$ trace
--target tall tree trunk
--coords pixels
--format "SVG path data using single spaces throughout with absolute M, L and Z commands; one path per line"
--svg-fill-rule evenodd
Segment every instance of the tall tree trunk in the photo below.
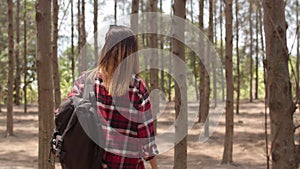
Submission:
M 94 56 L 95 62 L 94 60 L 95 65 L 94 65 L 96 68 L 98 61 L 98 49 L 99 51 L 98 46 L 98 0 L 94 0 L 94 22 L 93 20 L 94 28 Z
M 199 69 L 197 66 L 197 58 L 194 52 L 192 50 L 191 52 L 190 50 L 189 55 L 191 58 L 191 62 L 192 66 L 191 64 L 193 75 L 195 80 L 194 83 L 195 89 L 196 99 L 199 100 L 199 90 L 198 92 L 199 87 L 197 81 L 198 78 L 197 73 Z
M 79 74 L 81 74 L 85 71 L 87 70 L 87 66 L 88 60 L 86 51 L 86 47 L 83 46 L 86 44 L 86 39 L 85 22 L 85 0 L 78 0 L 78 70 Z
M 220 56 L 222 64 L 223 65 L 225 65 L 224 53 L 223 40 L 223 0 L 220 0 L 220 25 L 219 23 L 220 27 Z M 222 95 L 222 99 L 224 102 L 225 98 L 225 90 L 224 92 L 225 87 L 224 84 L 225 84 L 224 80 L 223 71 L 222 72 L 221 79 Z
M 142 34 L 142 44 L 143 46 L 141 47 L 146 48 L 148 45 L 148 39 L 146 34 Z M 147 6 L 144 0 L 141 0 L 141 10 L 142 12 L 146 12 L 147 10 Z M 142 59 L 144 59 L 144 63 L 146 71 L 148 68 L 149 62 L 149 58 L 145 57 Z M 148 87 L 149 85 L 149 75 L 147 74 L 145 74 L 145 81 L 147 85 Z M 141 27 L 144 30 L 142 31 L 147 31 L 148 28 L 144 25 L 146 24 L 142 24 Z M 142 15 L 142 23 L 145 23 L 146 22 L 146 18 L 145 15 Z
M 217 32 L 217 22 L 218 24 L 217 19 L 217 0 L 214 0 L 213 3 L 213 8 L 214 22 L 214 33 L 215 31 L 214 36 L 214 42 L 216 43 L 218 41 Z
M 145 34 L 140 35 L 142 36 L 142 48 L 144 49 L 146 46 L 146 42 L 145 44 L 146 39 Z M 141 10 L 142 13 L 145 12 L 145 8 L 144 5 L 145 7 L 144 0 L 141 0 L 140 2 Z M 145 23 L 145 17 L 143 14 L 141 19 L 142 21 L 142 23 Z M 141 27 L 142 30 L 145 30 L 145 24 L 142 24 Z M 145 65 L 146 67 L 146 64 Z
M 58 108 L 61 102 L 60 83 L 60 78 L 58 61 L 57 50 L 58 32 L 58 17 L 59 9 L 58 2 L 57 0 L 53 0 L 53 19 L 52 17 L 53 23 L 53 30 L 52 37 L 53 35 L 52 42 L 52 62 L 53 72 L 54 90 L 55 91 L 54 94 L 55 108 Z
M 249 19 L 248 17 L 249 23 L 249 29 L 250 33 L 249 31 L 250 41 L 250 46 L 249 63 L 250 66 L 249 69 L 250 78 L 249 83 L 249 98 L 251 103 L 253 100 L 253 57 L 252 59 L 253 55 L 253 31 L 252 26 L 253 28 L 252 21 L 252 1 L 249 1 Z
M 82 37 L 81 33 L 82 35 L 81 25 L 82 25 L 81 21 L 82 23 L 81 16 L 82 18 L 81 13 L 81 0 L 78 0 L 77 3 L 77 22 L 78 38 L 77 53 L 77 68 L 79 75 L 81 72 L 81 63 L 82 57 L 80 55 L 81 49 Z
M 77 51 L 79 56 L 80 52 L 81 42 L 81 36 L 82 38 L 81 33 L 81 18 L 80 20 L 81 16 L 81 7 L 80 9 L 81 5 L 81 0 L 78 0 L 77 3 L 77 22 L 78 38 L 78 47 Z
M 147 47 L 149 43 L 148 36 L 146 34 L 142 34 L 142 45 L 143 49 Z M 147 2 L 143 1 L 139 1 L 141 2 L 141 10 L 142 12 L 146 12 L 148 10 L 147 7 Z M 146 71 L 149 67 L 149 58 L 145 57 L 143 58 L 145 67 L 144 67 Z M 149 86 L 149 85 L 150 79 L 149 81 L 150 75 L 149 77 L 148 71 L 145 75 L 145 81 L 148 88 Z M 146 27 L 146 24 L 142 24 L 144 25 L 141 25 L 141 28 L 145 31 L 147 31 L 148 27 Z M 147 18 L 146 19 L 145 15 L 142 15 L 142 23 L 145 23 Z
M 16 72 L 15 77 L 16 75 L 15 82 L 15 100 L 14 100 L 16 105 L 20 105 L 20 90 L 21 76 L 20 59 L 20 46 L 19 48 L 20 42 L 20 17 L 19 13 L 20 9 L 20 0 L 17 0 L 16 18 L 16 29 L 16 44 L 17 46 L 15 51 L 16 67 Z
M 194 24 L 193 13 L 193 0 L 190 0 L 190 11 L 191 23 Z
M 24 53 L 23 51 L 24 64 L 23 68 L 24 82 L 23 90 L 24 96 L 24 113 L 27 113 L 27 83 L 28 85 L 27 78 L 27 6 L 26 8 L 27 3 L 26 0 L 24 0 L 24 13 L 23 18 L 24 26 L 23 30 L 24 28 L 24 34 L 23 38 L 24 42 Z
M 82 47 L 85 45 L 86 41 L 86 37 L 85 22 L 85 0 L 81 0 L 81 19 L 80 17 L 81 21 L 81 28 L 82 32 L 81 30 L 82 35 L 81 33 L 82 37 L 82 41 L 81 46 L 82 44 L 81 48 Z
M 256 26 L 255 31 L 256 29 L 256 42 L 255 42 L 256 44 L 255 48 L 256 52 L 255 63 L 255 96 L 254 94 L 256 101 L 258 98 L 258 92 L 259 76 L 258 72 L 259 64 L 259 57 L 258 59 L 259 53 L 259 26 L 258 22 L 259 22 L 258 10 L 257 9 L 255 13 L 256 17 Z M 256 1 L 256 6 L 257 4 L 260 1 Z
M 150 70 L 150 90 L 152 91 L 159 88 L 159 84 L 158 71 L 157 69 L 153 69 L 157 64 L 158 66 L 158 55 L 157 50 L 152 50 L 151 55 L 153 55 L 149 58 L 150 60 Z M 154 125 L 155 123 L 155 132 L 156 130 L 156 114 L 159 113 L 159 95 L 151 95 L 152 104 L 154 105 L 152 108 L 154 119 L 155 117 Z M 153 49 L 157 49 L 158 46 L 157 41 L 157 34 L 155 33 L 151 33 L 149 36 L 149 47 Z M 158 25 L 157 27 L 158 22 L 157 18 L 154 14 L 149 20 L 150 24 L 150 28 L 151 32 L 157 32 L 157 31 Z M 149 6 L 149 12 L 153 12 L 156 13 L 157 11 L 157 0 L 148 0 L 147 2 Z
M 239 114 L 239 110 L 240 96 L 240 65 L 239 48 L 239 19 L 238 15 L 239 11 L 239 4 L 238 0 L 235 0 L 236 9 L 235 11 L 236 27 L 236 51 L 237 67 L 237 86 L 236 90 L 237 94 L 236 103 L 236 114 Z
M 191 61 L 193 70 L 193 74 L 195 79 L 194 83 L 195 89 L 196 99 L 199 100 L 199 90 L 198 92 L 199 87 L 197 81 L 197 70 L 198 70 L 196 65 L 197 65 L 196 61 L 196 57 L 194 52 L 192 51 L 190 51 L 190 52 L 189 56 L 190 55 L 192 60 Z M 193 0 L 191 0 L 190 5 L 191 22 L 193 24 L 194 24 L 193 11 Z
M 216 57 L 212 57 L 212 65 L 213 81 L 213 91 L 214 107 L 218 106 L 217 105 L 217 80 L 216 63 Z M 213 9 L 212 10 L 212 15 L 213 19 L 212 20 L 213 23 L 212 26 L 213 24 L 212 33 L 213 31 L 212 35 L 213 43 L 214 45 L 217 40 L 216 31 L 217 22 L 215 21 L 217 21 L 216 16 L 216 1 L 214 0 L 212 0 L 212 4 L 211 4 Z
M 184 138 L 177 142 L 176 143 L 174 153 L 174 169 L 186 169 L 187 167 L 187 109 L 187 88 L 184 67 L 177 65 L 174 61 L 175 75 L 175 79 L 177 80 L 177 84 L 175 84 L 175 112 L 176 116 L 175 129 L 175 138 Z M 173 5 L 174 15 L 181 18 L 185 19 L 186 9 L 186 0 L 175 0 Z M 173 49 L 172 53 L 176 56 L 178 56 L 181 60 L 185 61 L 185 52 L 184 45 L 178 40 L 173 38 L 172 41 L 173 45 Z M 185 27 L 184 25 L 180 25 L 173 19 L 172 24 L 173 35 L 175 35 L 184 41 L 184 31 Z
M 287 24 L 285 18 L 285 8 L 286 2 L 283 0 L 263 0 L 264 16 L 264 23 L 266 42 L 267 70 L 268 103 L 269 107 L 271 126 L 271 139 L 272 169 L 281 169 L 285 168 L 292 169 L 296 169 L 295 160 L 295 155 L 293 115 L 296 108 L 295 104 L 292 99 L 290 76 L 288 66 L 289 56 L 286 43 L 286 34 Z
M 116 26 L 117 23 L 117 0 L 115 0 L 114 3 L 114 22 Z
M 12 0 L 7 0 L 8 8 L 8 45 L 9 53 L 8 51 L 9 56 L 9 60 L 8 62 L 9 66 L 8 77 L 8 82 L 7 105 L 7 126 L 6 135 L 9 136 L 13 136 L 13 92 L 14 72 L 14 38 L 13 19 L 13 7 L 14 5 Z
M 297 29 L 296 27 L 297 33 L 297 41 L 296 58 L 297 58 L 296 61 L 296 66 L 297 76 L 296 81 L 297 79 L 296 95 L 298 99 L 299 100 L 298 105 L 300 104 L 300 99 L 299 101 L 300 95 L 299 84 L 300 80 L 299 82 L 300 75 L 299 71 L 300 61 L 300 43 L 299 28 L 300 24 L 299 26 L 299 9 L 300 11 L 299 4 L 299 0 L 296 0 L 296 21 Z M 300 105 L 299 108 L 300 110 Z
M 80 74 L 85 71 L 87 70 L 87 66 L 88 62 L 87 53 L 85 45 L 86 43 L 86 38 L 85 21 L 85 0 L 81 0 L 81 5 L 80 21 L 80 47 L 79 64 L 79 72 Z
M 72 80 L 74 84 L 75 81 L 75 56 L 74 41 L 74 7 L 73 0 L 71 0 L 71 62 Z
M 234 85 L 233 85 L 232 58 L 232 0 L 225 0 L 226 8 L 225 12 L 226 14 L 226 65 L 225 63 L 226 69 L 226 89 L 227 93 L 226 98 L 226 128 L 225 135 L 224 148 L 222 162 L 228 164 L 233 162 L 232 154 L 233 150 L 233 133 L 234 135 L 233 128 L 234 125 L 233 120 L 233 91 Z
M 259 0 L 258 4 L 259 16 L 259 20 L 260 24 L 259 28 L 260 28 L 261 47 L 261 51 L 265 51 L 264 43 L 263 28 L 263 23 L 262 12 L 262 8 L 261 1 Z M 264 80 L 265 96 L 265 102 L 267 102 L 267 89 L 266 85 L 267 87 L 266 76 L 266 69 L 265 60 L 266 60 L 265 56 L 265 52 L 260 53 L 262 54 L 263 68 L 263 76 Z
M 172 100 L 172 80 L 173 82 L 171 74 L 169 72 L 168 77 L 168 101 L 171 102 Z M 169 60 L 168 71 L 171 72 L 172 72 L 173 63 L 172 54 L 173 49 L 172 44 L 171 42 L 170 45 L 170 50 L 169 48 L 170 53 Z
M 201 119 L 204 123 L 205 120 L 205 130 L 204 135 L 205 137 L 209 137 L 209 116 L 210 96 L 211 89 L 210 88 L 210 80 L 211 72 L 210 74 L 212 62 L 210 56 L 212 50 L 210 45 L 206 45 L 206 53 L 204 61 L 205 68 L 205 72 L 204 79 L 205 79 L 204 86 L 204 97 L 205 101 L 203 105 L 204 107 L 204 115 L 203 113 Z M 208 34 L 208 38 L 211 43 L 214 43 L 213 40 L 213 0 L 209 0 L 209 21 Z
M 207 113 L 205 105 L 207 105 L 206 102 L 207 100 L 206 93 L 206 78 L 207 72 L 205 66 L 206 59 L 205 56 L 204 51 L 205 51 L 202 45 L 199 46 L 201 47 L 200 51 L 203 51 L 203 55 L 201 58 L 199 66 L 200 78 L 199 91 L 200 95 L 199 106 L 200 104 L 198 115 L 198 122 L 205 122 Z M 203 33 L 204 29 L 204 0 L 200 0 L 199 3 L 199 28 Z M 200 35 L 200 40 L 204 42 L 204 37 Z
M 139 4 L 139 0 L 132 0 L 132 4 L 131 15 L 132 13 L 134 17 L 131 17 L 131 28 L 137 35 L 138 31 L 138 18 Z
M 165 68 L 164 62 L 163 55 L 164 57 L 163 53 L 164 45 L 164 36 L 162 35 L 160 35 L 160 50 L 161 48 L 160 53 L 160 61 L 161 65 L 160 76 L 160 83 L 161 91 L 164 92 L 165 92 L 164 83 L 165 83 L 164 72 L 164 66 Z M 159 1 L 160 7 L 160 13 L 163 13 L 162 6 L 162 0 Z M 160 17 L 160 28 L 162 27 L 163 21 L 162 17 Z
M 173 98 L 172 97 L 172 90 L 175 85 L 175 80 L 174 82 L 170 73 L 168 75 L 168 101 L 171 102 Z M 169 60 L 168 71 L 171 72 L 172 72 L 172 71 L 174 67 L 172 56 L 173 47 L 172 40 L 173 39 L 169 38 L 170 43 L 168 44 L 170 45 L 169 50 L 170 54 L 169 56 Z M 170 5 L 170 15 L 172 16 L 174 15 L 173 10 L 173 5 Z M 171 4 L 174 4 L 174 0 L 171 0 Z M 172 84 L 172 83 L 174 83 L 173 87 Z
M 38 169 L 53 169 L 55 165 L 52 165 L 48 162 L 49 144 L 54 125 L 53 116 L 54 105 L 53 98 L 53 91 L 52 68 L 51 63 L 52 61 L 50 53 L 51 53 L 51 1 L 38 0 L 36 6 L 37 45 L 37 54 L 36 58 L 37 70 L 38 88 L 39 122 L 39 156 Z
M 261 49 L 262 53 L 261 51 L 263 65 L 263 76 L 264 84 L 265 96 L 264 94 L 265 104 L 264 121 L 265 139 L 265 143 L 266 161 L 266 169 L 270 169 L 270 160 L 269 149 L 269 145 L 268 130 L 269 132 L 268 126 L 269 128 L 268 121 L 268 114 L 267 109 L 268 97 L 267 82 L 266 67 L 267 67 L 266 63 L 265 52 L 264 43 L 263 28 L 262 9 L 262 1 L 258 0 L 259 19 L 260 24 L 259 29 L 260 27 Z

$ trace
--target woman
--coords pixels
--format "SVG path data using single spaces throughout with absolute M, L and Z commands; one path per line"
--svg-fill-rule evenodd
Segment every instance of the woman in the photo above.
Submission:
M 143 159 L 150 162 L 152 169 L 157 169 L 157 164 L 155 155 L 158 153 L 154 138 L 154 128 L 148 91 L 143 80 L 137 76 L 138 70 L 138 60 L 137 55 L 138 45 L 137 38 L 129 28 L 121 26 L 111 26 L 105 38 L 105 43 L 99 59 L 98 65 L 87 78 L 91 77 L 96 79 L 95 86 L 95 92 L 97 103 L 98 113 L 101 117 L 103 122 L 102 128 L 106 138 L 103 147 L 105 151 L 103 158 L 103 168 L 114 169 L 144 169 Z M 82 75 L 76 82 L 69 96 L 80 95 L 83 93 L 85 75 Z

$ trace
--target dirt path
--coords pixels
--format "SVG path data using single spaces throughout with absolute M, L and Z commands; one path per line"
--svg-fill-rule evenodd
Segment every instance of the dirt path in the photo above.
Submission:
M 212 136 L 205 143 L 200 143 L 198 140 L 198 131 L 202 126 L 199 124 L 195 124 L 192 131 L 189 132 L 188 141 L 188 169 L 265 169 L 265 153 L 264 130 L 264 103 L 257 101 L 253 103 L 242 102 L 241 106 L 240 115 L 236 115 L 234 120 L 235 124 L 234 150 L 233 154 L 234 164 L 229 166 L 220 164 L 222 158 L 224 138 L 225 129 L 224 124 L 224 113 L 219 124 Z M 6 125 L 6 116 L 4 112 L 0 113 L 0 169 L 32 169 L 37 168 L 38 142 L 38 119 L 36 106 L 34 106 L 29 108 L 29 113 L 25 115 L 20 107 L 15 107 L 14 124 L 15 137 L 4 137 Z M 169 151 L 163 152 L 158 157 L 159 167 L 165 169 L 173 169 L 173 154 L 174 150 L 170 149 Z M 172 124 L 172 122 L 174 112 L 167 112 L 159 117 L 159 125 L 158 133 L 162 132 L 165 126 Z

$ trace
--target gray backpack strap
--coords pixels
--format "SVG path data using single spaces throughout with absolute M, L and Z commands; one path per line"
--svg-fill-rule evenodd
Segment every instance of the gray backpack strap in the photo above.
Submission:
M 102 129 L 102 125 L 100 119 L 100 118 L 97 112 L 97 104 L 96 97 L 94 89 L 95 82 L 94 80 L 94 76 L 90 76 L 90 72 L 89 71 L 86 75 L 84 86 L 84 89 L 82 97 L 78 99 L 78 111 L 76 111 L 76 113 L 80 123 L 81 123 L 82 127 L 86 133 L 93 141 L 99 145 L 104 146 L 104 138 Z
M 94 93 L 94 79 L 90 77 L 91 72 L 87 72 L 89 73 L 86 73 L 85 83 L 84 85 L 84 89 L 82 97 L 83 98 L 87 100 L 91 99 L 90 98 L 90 94 L 91 92 Z

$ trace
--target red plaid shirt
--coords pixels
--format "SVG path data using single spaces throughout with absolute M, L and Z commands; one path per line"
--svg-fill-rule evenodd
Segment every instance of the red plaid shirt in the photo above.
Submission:
M 102 126 L 106 139 L 104 147 L 105 153 L 103 158 L 104 164 L 104 168 L 115 169 L 144 169 L 143 159 L 145 160 L 149 160 L 155 156 L 158 152 L 155 142 L 154 135 L 154 128 L 149 95 L 144 81 L 137 76 L 133 76 L 133 85 L 130 85 L 128 92 L 126 95 L 119 97 L 113 97 L 108 93 L 103 84 L 102 79 L 99 75 L 95 80 L 94 90 L 95 92 L 97 103 L 98 113 L 102 118 Z M 76 95 L 82 95 L 84 86 L 85 75 L 81 75 L 75 82 L 72 91 L 70 92 L 69 97 Z

